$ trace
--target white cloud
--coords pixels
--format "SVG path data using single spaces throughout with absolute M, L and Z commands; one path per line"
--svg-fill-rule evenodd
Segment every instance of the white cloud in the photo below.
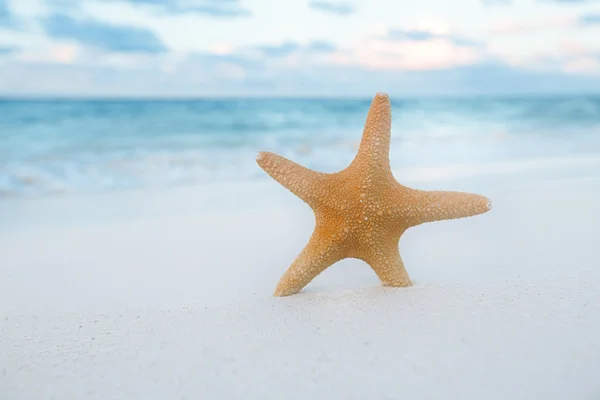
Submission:
M 395 41 L 376 39 L 370 39 L 359 44 L 354 50 L 351 63 L 353 62 L 370 69 L 415 70 L 424 70 L 450 68 L 463 65 L 467 65 L 476 62 L 484 57 L 483 51 L 474 47 L 457 45 L 446 39 L 412 40 Z
M 60 63 L 71 63 L 75 61 L 77 57 L 78 49 L 75 45 L 70 44 L 66 45 L 59 46 L 52 51 L 51 55 L 53 60 Z
M 415 21 L 402 26 L 405 30 L 417 30 L 426 31 L 438 35 L 448 35 L 453 33 L 451 25 L 448 21 L 443 20 L 442 18 L 431 16 L 427 16 L 419 18 Z
M 372 30 L 372 34 L 357 43 L 346 52 L 337 52 L 331 59 L 334 63 L 351 66 L 353 65 L 375 70 L 399 70 L 418 71 L 450 68 L 472 64 L 484 59 L 486 55 L 484 48 L 471 43 L 457 35 L 448 22 L 436 17 L 429 16 L 420 18 L 405 25 L 391 27 L 381 23 L 377 24 Z
M 590 50 L 585 46 L 581 43 L 573 40 L 565 40 L 561 45 L 561 47 L 564 52 L 565 53 L 569 55 L 581 55 L 590 52 Z
M 32 63 L 38 62 L 39 63 L 51 63 L 70 64 L 76 61 L 78 57 L 80 49 L 75 44 L 54 44 L 46 46 L 41 46 L 33 49 L 22 51 L 15 55 L 15 59 L 25 62 Z
M 223 55 L 230 54 L 234 51 L 234 47 L 232 44 L 228 43 L 215 43 L 209 47 L 209 52 L 210 52 L 217 55 Z
M 500 20 L 496 22 L 488 28 L 488 34 L 507 34 L 520 35 L 546 31 L 551 30 L 556 30 L 567 29 L 576 26 L 578 21 L 577 16 L 573 14 L 574 15 L 558 15 L 545 18 L 538 18 L 533 20 L 529 19 L 515 19 L 515 18 Z

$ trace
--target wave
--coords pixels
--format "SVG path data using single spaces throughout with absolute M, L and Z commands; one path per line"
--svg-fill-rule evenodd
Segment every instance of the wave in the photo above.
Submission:
M 38 196 L 74 193 L 94 193 L 111 190 L 180 185 L 226 180 L 259 179 L 265 175 L 254 163 L 256 152 L 263 150 L 273 151 L 316 170 L 331 172 L 341 169 L 353 159 L 359 142 L 370 99 L 236 99 L 230 100 L 133 101 L 0 101 L 0 197 Z M 600 98 L 580 96 L 571 98 L 507 99 L 392 99 L 393 113 L 391 160 L 393 168 L 418 179 L 456 179 L 481 174 L 498 175 L 499 171 L 550 169 L 564 162 L 572 166 L 586 158 L 585 154 L 600 154 Z
M 0 197 L 5 198 L 76 194 L 91 194 L 117 190 L 148 188 L 166 188 L 181 185 L 262 179 L 269 179 L 266 175 L 254 162 L 255 152 L 239 153 L 238 163 L 220 163 L 216 161 L 223 155 L 194 152 L 186 152 L 178 154 L 150 154 L 127 158 L 115 158 L 89 163 L 78 164 L 66 160 L 45 165 L 41 168 L 30 165 L 5 165 L 0 168 Z M 567 178 L 586 176 L 600 177 L 600 154 L 582 154 L 576 156 L 521 158 L 489 162 L 477 162 L 411 166 L 402 166 L 398 163 L 392 163 L 395 176 L 402 182 L 410 184 L 454 180 L 461 180 L 485 177 L 492 182 L 500 176 L 508 177 L 515 182 L 544 177 Z M 329 168 L 329 173 L 340 169 L 347 164 L 337 163 L 337 168 Z

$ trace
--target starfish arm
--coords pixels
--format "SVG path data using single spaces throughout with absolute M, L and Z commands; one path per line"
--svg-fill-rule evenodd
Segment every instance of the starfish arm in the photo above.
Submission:
M 343 258 L 340 242 L 335 239 L 336 235 L 326 236 L 327 233 L 316 229 L 308 243 L 280 279 L 274 293 L 275 296 L 289 296 L 297 293 L 307 285 L 318 275 L 330 266 Z
M 364 257 L 364 261 L 373 269 L 384 286 L 399 287 L 404 287 L 411 286 L 412 283 L 399 253 L 398 245 L 398 241 L 391 241 L 393 242 L 377 248 L 371 253 Z
M 407 220 L 410 226 L 414 226 L 429 222 L 469 217 L 487 212 L 491 209 L 491 201 L 487 198 L 480 195 L 469 193 L 453 191 L 431 191 L 411 190 L 410 193 L 405 193 L 403 199 L 405 205 L 399 209 L 399 217 Z
M 390 138 L 391 134 L 391 107 L 390 100 L 387 94 L 382 93 L 378 93 L 372 101 L 366 120 L 358 152 L 352 164 L 365 165 L 380 167 L 388 170 L 390 169 L 389 162 Z
M 323 184 L 329 174 L 314 171 L 300 165 L 284 157 L 268 152 L 260 152 L 257 157 L 257 162 L 262 169 L 283 186 L 307 203 L 312 206 L 317 203 L 318 199 L 322 197 L 323 193 Z

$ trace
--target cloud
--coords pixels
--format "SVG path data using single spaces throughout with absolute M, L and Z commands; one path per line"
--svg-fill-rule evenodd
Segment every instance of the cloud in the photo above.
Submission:
M 600 51 L 596 48 L 590 48 L 585 46 L 581 43 L 574 41 L 565 41 L 562 44 L 558 57 L 555 57 L 560 65 L 561 70 L 569 74 L 592 75 L 600 75 Z
M 514 68 L 525 71 L 542 72 L 559 72 L 589 76 L 594 75 L 600 75 L 600 52 L 596 46 L 587 46 L 581 42 L 570 40 L 566 40 L 559 45 L 553 48 L 552 47 L 542 51 L 531 51 L 524 54 L 516 55 L 512 53 L 502 52 L 495 53 L 496 58 L 506 64 Z
M 107 24 L 92 20 L 77 20 L 65 15 L 55 14 L 43 20 L 43 27 L 48 35 L 55 38 L 74 40 L 82 44 L 110 51 L 121 52 L 136 52 L 157 53 L 165 51 L 165 47 L 152 31 L 140 28 L 129 27 Z
M 538 3 L 544 3 L 569 4 L 582 4 L 597 3 L 599 0 L 537 0 Z M 513 0 L 480 0 L 485 5 L 493 6 L 498 5 L 506 5 L 513 4 Z
M 70 63 L 74 61 L 77 57 L 78 50 L 76 46 L 70 45 L 62 45 L 56 47 L 51 54 L 52 58 L 55 62 L 62 63 Z
M 572 28 L 579 23 L 577 17 L 566 15 L 535 20 L 521 21 L 513 19 L 507 19 L 498 21 L 490 26 L 488 29 L 488 33 L 493 34 L 526 34 L 539 32 Z
M 293 71 L 297 74 L 303 74 L 321 66 L 331 64 L 331 57 L 339 49 L 330 42 L 319 40 L 315 40 L 307 43 L 292 41 L 284 41 L 277 44 L 269 44 L 253 45 L 236 48 L 224 44 L 215 47 L 209 52 L 194 53 L 188 57 L 186 61 L 181 63 L 178 67 L 196 71 L 203 70 L 207 74 L 222 77 L 253 79 L 255 81 L 261 81 L 268 82 L 271 76 L 284 70 Z
M 0 0 L 0 27 L 10 27 L 14 25 L 14 17 L 10 11 L 6 0 Z
M 575 41 L 569 40 L 565 41 L 561 44 L 561 49 L 564 54 L 572 56 L 579 55 L 581 55 L 589 52 L 587 48 L 580 43 Z
M 241 6 L 239 0 L 180 0 L 125 0 L 135 4 L 157 7 L 168 13 L 196 13 L 208 15 L 212 17 L 229 18 L 251 16 L 252 14 L 249 10 Z
M 398 42 L 370 40 L 365 43 L 357 49 L 355 54 L 360 65 L 370 69 L 425 70 L 450 68 L 454 66 L 472 64 L 482 58 L 482 54 L 474 48 L 462 46 L 456 46 L 446 40 L 435 39 L 426 41 L 396 41 Z
M 325 41 L 321 41 L 317 40 L 319 41 L 311 41 L 307 47 L 307 50 L 317 53 L 330 53 L 336 50 L 337 48 L 335 45 L 329 42 Z
M 564 30 L 579 27 L 583 27 L 596 25 L 600 25 L 600 13 L 588 13 L 578 17 L 574 15 L 562 15 L 553 17 L 543 18 L 535 20 L 520 21 L 515 19 L 508 19 L 497 21 L 488 28 L 488 33 L 495 34 L 527 34 L 548 31 Z
M 0 56 L 3 55 L 10 54 L 18 50 L 18 48 L 13 46 L 6 46 L 0 45 Z
M 9 15 L 8 8 L 6 1 L 7 0 L 0 0 L 0 19 L 8 16 Z
M 285 41 L 275 44 L 252 45 L 236 48 L 227 44 L 216 46 L 210 51 L 190 54 L 177 62 L 166 66 L 172 77 L 185 76 L 193 77 L 194 84 L 203 85 L 213 85 L 220 84 L 227 88 L 233 82 L 243 82 L 251 87 L 264 89 L 276 85 L 289 85 L 288 78 L 292 83 L 295 78 L 305 76 L 330 64 L 329 57 L 338 49 L 334 45 L 326 41 L 315 40 L 305 43 L 290 41 Z M 284 78 L 280 78 L 287 73 L 292 74 Z
M 337 3 L 335 2 L 320 0 L 311 0 L 309 3 L 309 7 L 315 10 L 332 14 L 341 15 L 343 16 L 352 14 L 356 11 L 354 5 L 350 3 L 340 2 Z
M 286 41 L 278 45 L 266 45 L 258 46 L 257 49 L 264 55 L 268 57 L 284 57 L 296 52 L 313 53 L 313 54 L 320 53 L 330 53 L 336 50 L 336 46 L 326 41 L 313 41 L 306 45 L 303 45 L 297 42 L 291 41 Z
M 479 42 L 451 34 L 447 27 L 437 21 L 421 21 L 413 28 L 393 29 L 381 28 L 378 33 L 364 40 L 345 54 L 338 52 L 334 58 L 335 62 L 342 65 L 352 65 L 373 70 L 395 70 L 414 71 L 437 70 L 475 63 L 485 58 L 486 54 L 484 44 Z
M 220 54 L 205 52 L 190 55 L 173 67 L 171 74 L 176 80 L 181 79 L 186 80 L 185 76 L 193 77 L 195 83 L 199 85 L 223 85 L 228 83 L 259 79 L 267 73 L 267 69 L 263 59 L 240 53 Z
M 547 1 L 557 3 L 570 4 L 574 4 L 593 3 L 598 2 L 598 0 L 537 0 L 540 1 Z
M 391 39 L 417 41 L 425 41 L 437 39 L 441 39 L 446 40 L 458 46 L 482 46 L 483 42 L 473 40 L 450 34 L 436 33 L 427 30 L 415 29 L 393 29 L 388 32 L 388 37 Z
M 81 49 L 79 49 L 76 45 L 70 44 L 54 44 L 52 45 L 42 46 L 41 48 L 29 49 L 23 49 L 19 54 L 17 58 L 20 61 L 28 63 L 63 64 L 69 64 L 75 62 L 79 57 Z M 102 60 L 96 59 L 94 61 L 100 64 Z
M 487 6 L 506 5 L 512 4 L 512 0 L 482 0 L 482 3 Z
M 580 25 L 600 25 L 600 13 L 589 13 L 591 14 L 586 14 L 580 17 L 579 21 Z
M 296 51 L 301 47 L 297 42 L 288 41 L 283 43 L 279 45 L 268 45 L 258 46 L 258 49 L 265 55 L 269 57 L 279 57 L 286 56 Z

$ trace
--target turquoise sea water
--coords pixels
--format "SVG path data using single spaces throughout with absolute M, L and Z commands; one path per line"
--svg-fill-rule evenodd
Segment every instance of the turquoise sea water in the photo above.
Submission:
M 346 166 L 354 156 L 371 99 L 251 99 L 205 100 L 0 100 L 0 197 L 5 198 L 96 193 L 136 188 L 161 187 L 207 182 L 267 178 L 255 163 L 255 154 L 261 150 L 273 151 L 317 170 L 332 172 Z M 525 98 L 407 99 L 392 98 L 393 116 L 391 158 L 393 168 L 437 168 L 442 174 L 460 164 L 468 164 L 460 170 L 469 174 L 470 169 L 487 169 L 491 165 L 516 166 L 512 171 L 518 174 L 519 165 L 540 163 L 552 166 L 553 161 L 567 158 L 573 162 L 600 158 L 600 96 L 549 97 Z

